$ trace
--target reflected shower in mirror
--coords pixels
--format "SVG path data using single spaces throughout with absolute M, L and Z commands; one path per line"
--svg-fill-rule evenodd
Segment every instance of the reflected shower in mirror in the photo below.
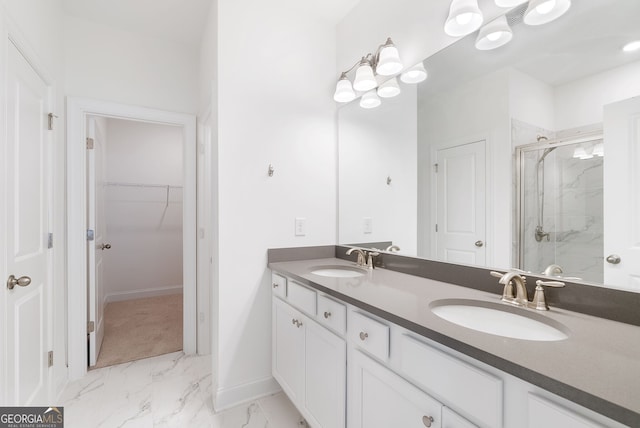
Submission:
M 607 153 L 628 153 L 627 142 L 607 136 L 618 135 L 615 114 L 606 119 L 605 110 L 618 111 L 617 105 L 640 95 L 640 51 L 626 52 L 621 48 L 630 41 L 640 40 L 640 2 L 636 0 L 593 0 L 575 3 L 565 15 L 548 25 L 532 27 L 524 24 L 516 9 L 506 14 L 514 34 L 511 43 L 491 51 L 481 51 L 475 48 L 476 34 L 471 34 L 423 61 L 430 77 L 416 86 L 400 83 L 401 94 L 372 110 L 359 109 L 357 101 L 339 108 L 339 244 L 390 241 L 399 246 L 402 254 L 442 261 L 504 269 L 512 267 L 596 283 L 620 282 L 617 272 L 627 260 L 615 264 L 604 260 L 617 260 L 624 249 L 618 245 L 607 219 L 614 219 L 616 207 L 603 208 L 607 192 L 624 184 L 606 168 L 609 158 L 596 155 L 603 146 Z M 543 144 L 539 149 L 516 150 Z M 640 162 L 629 153 L 627 158 L 635 163 Z

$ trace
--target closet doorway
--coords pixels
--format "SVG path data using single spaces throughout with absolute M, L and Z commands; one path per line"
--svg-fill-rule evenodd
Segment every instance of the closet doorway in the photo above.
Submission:
M 183 145 L 181 128 L 175 126 L 91 115 L 87 117 L 87 224 L 90 232 L 87 249 L 89 341 L 89 366 L 98 368 L 182 350 L 183 286 L 182 222 L 183 200 Z
M 144 319 L 145 310 L 138 298 L 163 298 L 182 293 L 182 314 L 172 322 L 182 328 L 181 348 L 187 355 L 196 353 L 196 319 L 199 312 L 206 315 L 209 309 L 196 300 L 196 136 L 195 117 L 190 115 L 87 99 L 69 97 L 67 101 L 67 150 L 68 330 L 68 363 L 70 380 L 81 378 L 88 370 L 87 355 L 91 363 L 98 360 L 99 344 L 106 345 L 108 304 L 123 302 L 129 305 Z M 141 134 L 171 128 L 180 138 L 180 148 L 158 147 L 159 142 L 165 137 L 151 137 L 152 141 L 140 144 Z M 180 159 L 179 166 L 158 166 L 147 161 L 158 157 Z M 123 330 L 132 330 L 131 321 L 120 324 Z M 146 236 L 162 230 L 163 236 Z M 165 310 L 177 304 L 164 302 Z M 137 341 L 135 346 L 124 346 L 123 349 L 140 348 Z M 151 255 L 160 253 L 161 259 L 156 259 Z

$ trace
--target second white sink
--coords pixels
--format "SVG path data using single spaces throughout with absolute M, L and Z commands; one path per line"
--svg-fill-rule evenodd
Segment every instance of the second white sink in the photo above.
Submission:
M 361 269 L 353 267 L 337 265 L 335 266 L 319 266 L 310 272 L 315 275 L 327 277 L 348 278 L 358 277 L 364 275 L 365 271 Z
M 521 308 L 513 308 L 501 304 L 481 301 L 458 299 L 447 299 L 431 303 L 431 309 L 434 314 L 448 321 L 467 328 L 499 336 L 518 339 L 536 341 L 560 341 L 568 338 L 567 329 L 557 322 Z

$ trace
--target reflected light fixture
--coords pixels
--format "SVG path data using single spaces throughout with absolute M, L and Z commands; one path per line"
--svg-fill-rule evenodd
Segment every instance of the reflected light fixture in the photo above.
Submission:
M 475 47 L 480 50 L 488 50 L 495 49 L 508 43 L 513 38 L 513 33 L 507 21 L 506 16 L 502 15 L 481 28 L 479 32 L 475 43 Z
M 355 99 L 356 95 L 354 91 L 351 83 L 347 77 L 346 73 L 342 73 L 340 78 L 337 84 L 335 93 L 334 94 L 334 100 L 338 102 L 344 103 L 349 102 Z
M 479 9 L 477 0 L 452 0 L 450 7 L 450 11 L 444 27 L 446 34 L 454 37 L 467 35 L 477 30 L 483 24 L 483 16 L 481 10 Z
M 360 101 L 360 105 L 362 108 L 369 109 L 377 107 L 381 105 L 381 101 L 376 92 L 372 90 L 368 92 L 363 95 Z
M 411 67 L 401 74 L 400 78 L 402 82 L 412 84 L 418 83 L 426 80 L 427 76 L 427 72 L 422 61 L 418 63 Z
M 586 148 L 581 146 L 574 148 L 573 158 L 584 160 L 593 158 L 594 154 L 593 153 L 593 147 L 590 147 Z
M 378 87 L 377 92 L 378 96 L 382 98 L 389 98 L 394 97 L 400 94 L 401 92 L 400 88 L 397 81 L 397 77 L 393 77 L 382 84 Z
M 640 50 L 640 40 L 638 40 L 626 44 L 622 49 L 625 52 L 631 52 L 635 51 Z
M 334 95 L 334 100 L 341 103 L 346 103 L 355 99 L 357 95 L 355 91 L 367 93 L 359 104 L 366 108 L 370 108 L 377 107 L 381 102 L 377 95 L 388 98 L 397 95 L 401 92 L 396 78 L 394 78 L 389 81 L 385 82 L 378 92 L 372 90 L 378 86 L 376 76 L 392 76 L 398 73 L 402 70 L 403 66 L 399 53 L 391 38 L 387 38 L 384 44 L 380 45 L 373 54 L 370 53 L 364 56 L 349 69 L 341 73 L 340 77 L 336 85 L 336 89 Z M 355 69 L 355 76 L 352 84 L 347 75 Z M 372 95 L 368 95 L 368 91 L 372 91 Z
M 499 7 L 512 7 L 517 6 L 524 3 L 528 1 L 529 0 L 495 0 L 495 4 Z
M 593 155 L 599 157 L 603 157 L 604 155 L 604 151 L 603 142 L 599 142 L 595 144 L 593 148 Z
M 571 5 L 571 0 L 531 0 L 525 13 L 523 19 L 524 23 L 528 25 L 542 25 L 550 22 L 558 18 L 568 11 Z

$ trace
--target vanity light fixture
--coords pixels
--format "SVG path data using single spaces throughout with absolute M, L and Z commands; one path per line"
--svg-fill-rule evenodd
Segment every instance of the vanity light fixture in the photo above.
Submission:
M 596 143 L 593 148 L 593 155 L 599 157 L 603 157 L 604 155 L 604 151 L 603 142 L 598 142 L 600 143 Z
M 350 68 L 342 73 L 337 83 L 334 95 L 334 100 L 341 103 L 349 102 L 356 98 L 355 91 L 362 92 L 370 91 L 378 86 L 376 75 L 385 76 L 391 76 L 401 71 L 403 67 L 398 51 L 390 37 L 387 39 L 384 44 L 380 45 L 373 54 L 370 53 L 363 57 Z M 355 77 L 352 85 L 347 75 L 355 69 Z M 382 90 L 383 93 L 395 92 L 391 89 Z
M 635 51 L 640 50 L 640 40 L 638 40 L 626 44 L 622 49 L 625 52 L 631 52 Z
M 397 81 L 397 77 L 393 77 L 382 84 L 378 87 L 377 92 L 378 96 L 382 98 L 390 98 L 399 95 L 401 91 Z
M 525 13 L 523 19 L 524 23 L 528 25 L 542 25 L 550 22 L 562 16 L 571 7 L 571 0 L 531 0 Z
M 450 11 L 444 27 L 446 34 L 456 37 L 460 36 L 464 36 L 477 30 L 483 24 L 483 16 L 481 10 L 479 9 L 477 0 L 452 0 L 450 7 Z
M 409 68 L 401 74 L 400 78 L 402 82 L 410 84 L 420 83 L 426 79 L 428 75 L 426 70 L 422 61 Z
M 372 90 L 366 93 L 361 97 L 360 104 L 361 108 L 370 109 L 377 107 L 381 105 L 381 101 L 376 92 Z
M 475 46 L 478 50 L 490 50 L 495 49 L 508 43 L 513 38 L 513 33 L 507 21 L 506 16 L 503 15 L 490 22 L 481 28 L 476 39 Z
M 495 4 L 499 7 L 513 7 L 527 2 L 529 0 L 495 0 Z

